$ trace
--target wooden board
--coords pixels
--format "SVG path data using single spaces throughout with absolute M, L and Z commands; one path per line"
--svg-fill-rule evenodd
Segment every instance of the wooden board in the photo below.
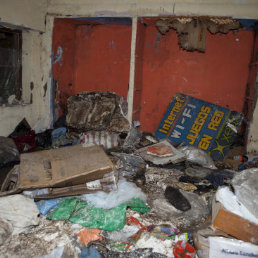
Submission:
M 214 220 L 213 225 L 213 226 L 234 237 L 240 240 L 241 240 L 252 243 L 257 245 L 258 243 L 258 225 L 255 224 L 248 221 L 243 218 L 228 211 L 222 208 L 218 211 L 217 215 Z
M 26 153 L 21 155 L 20 172 L 20 188 L 25 189 L 29 189 L 49 187 L 65 187 L 77 185 L 103 178 L 104 174 L 114 171 L 114 167 L 113 164 L 101 147 L 98 146 L 82 147 L 82 145 L 76 145 L 55 149 L 45 150 L 40 152 Z

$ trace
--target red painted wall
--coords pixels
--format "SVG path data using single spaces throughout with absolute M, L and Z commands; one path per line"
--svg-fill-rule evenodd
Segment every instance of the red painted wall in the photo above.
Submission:
M 87 25 L 81 25 L 76 28 L 76 42 L 75 65 L 75 94 L 84 91 L 109 91 L 116 92 L 118 95 L 127 97 L 129 78 L 130 55 L 131 35 L 131 25 L 109 24 L 95 26 Z
M 199 98 L 241 112 L 243 107 L 247 80 L 249 72 L 248 67 L 250 61 L 253 43 L 253 33 L 250 31 L 241 31 L 234 35 L 233 33 L 213 35 L 207 32 L 206 53 L 190 52 L 179 48 L 177 35 L 176 31 L 171 30 L 165 35 L 160 35 L 154 25 L 145 26 L 142 24 L 138 24 L 139 31 L 138 35 L 139 39 L 137 43 L 137 64 L 135 84 L 136 86 L 135 95 L 137 100 L 134 104 L 134 119 L 140 120 L 141 124 L 141 130 L 145 131 L 154 132 L 162 118 L 173 96 L 177 92 L 184 93 L 194 97 Z
M 248 70 L 253 44 L 253 33 L 249 31 L 241 31 L 234 35 L 233 33 L 212 35 L 207 32 L 206 53 L 189 52 L 179 48 L 177 35 L 175 31 L 171 30 L 165 35 L 160 35 L 153 24 L 142 25 L 139 21 L 137 38 L 134 111 L 134 118 L 141 121 L 141 130 L 145 131 L 154 132 L 157 127 L 173 96 L 177 91 L 241 112 L 243 107 L 249 70 Z M 63 49 L 63 60 L 53 64 L 53 76 L 58 82 L 60 94 L 58 98 L 64 105 L 68 96 L 83 91 L 105 91 L 109 90 L 115 92 L 119 95 L 127 96 L 129 77 L 130 43 L 131 35 L 131 26 L 122 24 L 103 24 L 95 26 L 76 21 L 72 19 L 56 19 L 54 24 L 53 43 L 53 54 L 55 55 L 59 44 Z

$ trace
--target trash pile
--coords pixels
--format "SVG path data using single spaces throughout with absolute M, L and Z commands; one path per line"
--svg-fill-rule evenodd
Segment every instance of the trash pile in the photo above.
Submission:
M 79 94 L 68 98 L 68 113 L 55 123 L 55 128 L 36 133 L 24 118 L 9 137 L 0 137 L 0 257 L 137 257 L 242 257 L 258 257 L 258 190 L 257 185 L 258 157 L 246 153 L 243 145 L 237 143 L 237 132 L 241 125 L 242 114 L 181 94 L 175 96 L 154 135 L 140 130 L 140 122 L 134 121 L 131 125 L 127 119 L 127 111 L 123 99 L 110 92 L 93 92 Z

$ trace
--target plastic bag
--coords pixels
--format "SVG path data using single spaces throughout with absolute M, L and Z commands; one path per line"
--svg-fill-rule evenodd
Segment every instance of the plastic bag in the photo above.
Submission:
M 141 200 L 137 198 L 132 199 L 124 203 L 113 209 L 109 210 L 100 209 L 100 208 L 91 207 L 85 202 L 77 198 L 70 198 L 66 199 L 63 199 L 58 208 L 48 215 L 48 219 L 59 220 L 68 220 L 74 223 L 82 225 L 89 228 L 96 228 L 109 231 L 119 230 L 123 228 L 126 222 L 126 211 L 127 207 L 139 212 L 144 213 L 150 211 L 150 208 Z
M 45 216 L 50 210 L 56 208 L 60 202 L 61 200 L 61 198 L 55 198 L 57 199 L 43 200 L 36 202 L 36 203 L 41 214 Z
M 20 159 L 19 152 L 13 140 L 9 138 L 0 136 L 0 168 L 1 168 L 8 165 L 9 164 L 14 163 L 12 164 L 18 163 Z
M 91 206 L 93 206 L 97 208 L 110 209 L 116 207 L 121 204 L 133 198 L 138 198 L 146 202 L 147 197 L 146 196 L 139 187 L 137 187 L 134 183 L 128 182 L 125 179 L 121 178 L 118 182 L 117 187 L 118 185 L 118 189 L 119 190 L 108 193 L 101 191 L 95 193 L 82 195 L 80 198 L 85 201 Z
M 38 209 L 36 205 L 33 200 L 19 194 L 15 195 L 13 195 L 5 197 L 1 197 L 0 200 L 0 218 L 4 219 L 11 223 L 13 227 L 13 234 L 20 234 L 18 233 L 25 231 L 27 226 L 34 225 L 38 225 L 39 221 L 38 215 L 39 213 Z
M 82 243 L 84 243 L 85 246 L 87 246 L 89 242 L 96 241 L 98 240 L 101 241 L 103 240 L 102 236 L 99 235 L 101 231 L 102 230 L 96 229 L 86 229 L 76 234 L 79 239 Z
M 186 160 L 190 162 L 192 162 L 207 168 L 213 169 L 217 169 L 211 157 L 206 153 L 202 150 L 196 147 L 192 146 L 182 146 L 184 147 L 179 147 L 178 150 L 186 155 Z
M 236 174 L 232 181 L 232 184 L 234 188 L 237 198 L 257 219 L 258 217 L 258 198 L 254 198 L 254 196 L 258 197 L 258 168 L 253 168 L 242 171 L 238 174 Z

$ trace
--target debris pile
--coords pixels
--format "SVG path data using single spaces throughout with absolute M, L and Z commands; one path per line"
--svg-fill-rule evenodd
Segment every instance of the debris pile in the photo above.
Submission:
M 154 257 L 229 257 L 233 254 L 254 257 L 258 255 L 258 233 L 257 188 L 258 158 L 245 153 L 243 146 L 236 145 L 237 132 L 242 120 L 241 114 L 182 94 L 177 94 L 171 103 L 155 134 L 141 132 L 139 121 L 129 124 L 119 98 L 116 94 L 108 92 L 92 92 L 72 96 L 68 101 L 68 112 L 65 123 L 59 123 L 58 127 L 37 133 L 32 130 L 24 118 L 9 138 L 0 137 L 0 170 L 7 177 L 1 177 L 0 208 L 0 257 Z M 223 142 L 224 134 L 227 133 L 227 141 Z

